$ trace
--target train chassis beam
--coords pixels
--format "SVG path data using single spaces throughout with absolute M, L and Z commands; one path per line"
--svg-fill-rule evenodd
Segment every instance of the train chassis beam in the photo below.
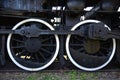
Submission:
M 41 35 L 55 35 L 53 34 L 62 35 L 67 35 L 69 34 L 74 35 L 78 35 L 82 37 L 96 40 L 106 40 L 111 38 L 120 39 L 120 31 L 119 29 L 115 30 L 108 30 L 110 29 L 105 26 L 108 26 L 103 23 L 91 23 L 93 24 L 85 25 L 87 27 L 81 26 L 82 27 L 78 30 L 73 31 L 67 30 L 41 30 L 35 25 L 28 27 L 30 26 L 24 27 L 20 28 L 22 29 L 10 30 L 2 29 L 0 30 L 0 34 L 18 34 L 22 36 L 31 37 L 39 37 Z M 90 20 L 85 20 L 88 21 Z

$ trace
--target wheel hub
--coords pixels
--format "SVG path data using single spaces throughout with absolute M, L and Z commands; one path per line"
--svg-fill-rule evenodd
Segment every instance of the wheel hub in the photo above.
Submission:
M 27 39 L 26 43 L 25 41 L 25 46 L 28 52 L 29 52 L 33 53 L 38 52 L 41 47 L 41 43 L 39 39 L 33 38 L 29 39 Z

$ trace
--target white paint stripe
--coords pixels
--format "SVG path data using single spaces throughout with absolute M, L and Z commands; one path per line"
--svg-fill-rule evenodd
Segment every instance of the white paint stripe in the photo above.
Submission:
M 94 7 L 87 7 L 83 9 L 85 10 L 83 11 L 89 11 Z

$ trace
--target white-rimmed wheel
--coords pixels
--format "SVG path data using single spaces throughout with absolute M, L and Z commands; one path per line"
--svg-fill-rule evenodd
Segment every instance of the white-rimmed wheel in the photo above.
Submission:
M 115 53 L 116 47 L 116 43 L 115 39 L 110 39 L 105 41 L 99 40 L 93 40 L 86 38 L 84 38 L 78 35 L 68 35 L 66 41 L 66 51 L 68 56 L 70 60 L 74 65 L 80 69 L 87 71 L 95 71 L 101 69 L 107 65 L 109 64 L 113 57 Z M 83 27 L 87 27 L 87 25 L 97 23 L 102 23 L 101 21 L 95 20 L 86 20 L 84 21 L 83 21 L 75 25 L 71 30 L 72 31 L 78 30 Z M 103 27 L 107 27 L 109 31 L 110 30 L 111 30 L 105 23 Z
M 56 58 L 58 54 L 59 50 L 59 40 L 58 35 L 54 34 L 56 35 L 41 35 L 38 37 L 31 38 L 24 36 L 23 36 L 16 34 L 10 34 L 8 35 L 7 44 L 7 49 L 10 59 L 19 67 L 25 70 L 30 71 L 37 71 L 42 70 L 46 68 L 53 63 L 53 62 Z M 27 19 L 25 20 L 24 20 L 20 22 L 16 25 L 14 26 L 12 30 L 20 29 L 24 27 L 30 27 L 34 26 L 38 28 L 40 29 L 38 30 L 54 30 L 54 28 L 48 23 L 40 19 Z

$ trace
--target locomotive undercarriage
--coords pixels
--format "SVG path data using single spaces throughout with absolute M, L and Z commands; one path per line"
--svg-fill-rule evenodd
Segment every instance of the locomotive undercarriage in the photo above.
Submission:
M 7 47 L 8 54 L 11 60 L 19 67 L 25 70 L 30 71 L 37 71 L 42 70 L 46 68 L 51 65 L 54 61 L 58 61 L 61 62 L 61 65 L 65 65 L 66 60 L 70 60 L 74 65 L 80 69 L 87 71 L 95 71 L 101 69 L 109 64 L 115 55 L 116 49 L 117 51 L 116 55 L 119 62 L 119 53 L 116 47 L 118 45 L 120 37 L 120 33 L 119 28 L 120 24 L 119 22 L 120 14 L 118 10 L 119 6 L 117 0 L 112 4 L 113 0 L 106 0 L 105 3 L 101 1 L 95 1 L 86 3 L 84 0 L 77 1 L 73 0 L 63 1 L 64 2 L 57 0 L 51 0 L 51 3 L 46 0 L 37 0 L 41 2 L 40 6 L 36 0 L 35 0 L 33 4 L 29 0 L 29 4 L 25 2 L 23 3 L 29 5 L 32 5 L 32 6 L 21 7 L 22 2 L 21 0 L 21 4 L 19 1 L 20 0 L 13 0 L 13 3 L 16 3 L 14 6 L 10 7 L 8 2 L 7 4 L 7 0 L 4 1 L 0 3 L 5 3 L 1 5 L 0 12 L 0 19 L 1 17 L 0 23 L 1 27 L 0 31 L 1 37 L 1 53 L 0 60 L 2 65 L 4 65 L 6 60 L 5 56 L 6 54 L 5 47 Z M 89 6 L 93 6 L 93 8 L 92 9 L 88 11 L 84 10 L 84 9 Z M 17 1 L 18 1 L 19 5 L 19 8 L 17 5 Z M 103 3 L 102 8 L 101 7 L 101 3 Z M 71 3 L 75 3 L 72 6 Z M 78 6 L 78 3 L 82 5 Z M 115 41 L 117 40 L 118 42 Z

